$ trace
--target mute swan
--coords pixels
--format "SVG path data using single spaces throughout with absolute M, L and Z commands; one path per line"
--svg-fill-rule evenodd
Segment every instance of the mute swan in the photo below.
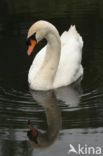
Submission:
M 29 85 L 30 83 L 30 88 L 34 90 L 48 90 L 58 88 L 64 86 L 66 86 L 74 82 L 83 75 L 83 68 L 81 64 L 82 52 L 83 42 L 82 38 L 76 30 L 75 26 L 71 26 L 69 30 L 62 33 L 61 38 L 56 28 L 50 23 L 46 21 L 40 20 L 32 25 L 29 30 L 28 33 L 27 37 L 28 51 L 27 50 L 28 55 L 30 55 L 35 45 L 44 38 L 47 40 L 47 45 L 39 51 L 35 58 L 34 59 L 29 71 L 28 77 Z

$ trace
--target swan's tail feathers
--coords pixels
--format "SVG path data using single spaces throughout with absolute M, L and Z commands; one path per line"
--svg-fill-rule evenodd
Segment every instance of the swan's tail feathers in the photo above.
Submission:
M 77 44 L 78 42 L 81 47 L 82 49 L 83 45 L 83 39 L 82 38 L 76 29 L 76 26 L 75 25 L 71 25 L 68 31 L 68 35 L 71 40 L 73 40 L 77 41 Z

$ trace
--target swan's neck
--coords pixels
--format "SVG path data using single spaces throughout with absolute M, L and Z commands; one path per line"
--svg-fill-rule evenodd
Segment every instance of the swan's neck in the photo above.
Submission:
M 60 108 L 58 104 L 58 102 L 54 94 L 53 94 L 49 92 L 46 94 L 45 95 L 45 91 L 44 94 L 38 96 L 38 100 L 37 99 L 37 95 L 36 98 L 37 102 L 39 99 L 40 106 L 41 105 L 44 107 L 46 115 L 48 128 L 46 132 L 44 133 L 39 132 L 39 144 L 42 146 L 48 146 L 49 144 L 53 144 L 52 143 L 56 138 L 58 134 L 61 127 L 61 113 Z
M 59 108 L 57 100 L 53 99 L 52 98 L 51 103 L 54 103 L 49 106 L 52 108 L 47 108 L 46 111 L 47 120 L 48 124 L 48 129 L 46 133 L 45 134 L 49 140 L 54 140 L 58 134 L 61 127 L 61 117 L 60 106 Z
M 40 89 L 52 89 L 53 83 L 57 70 L 60 58 L 61 47 L 61 43 L 60 38 L 58 32 L 55 31 L 54 33 L 52 32 L 48 33 L 45 37 L 48 43 L 47 44 L 47 48 L 46 53 L 43 64 L 42 65 L 39 71 L 38 70 L 37 78 L 40 82 Z

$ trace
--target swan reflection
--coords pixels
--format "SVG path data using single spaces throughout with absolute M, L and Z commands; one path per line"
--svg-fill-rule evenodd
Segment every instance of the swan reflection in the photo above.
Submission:
M 79 84 L 80 83 L 76 83 L 67 87 L 63 87 L 58 89 L 45 92 L 41 91 L 35 91 L 31 90 L 31 93 L 33 97 L 37 102 L 39 104 L 45 109 L 46 119 L 47 117 L 47 123 L 48 127 L 46 132 L 44 132 L 44 133 L 39 130 L 34 129 L 29 121 L 29 125 L 30 131 L 28 131 L 28 136 L 30 140 L 30 144 L 35 148 L 41 149 L 39 148 L 44 148 L 48 147 L 53 144 L 57 137 L 61 128 L 62 123 L 61 118 L 61 113 L 59 103 L 60 99 L 61 100 L 65 102 L 65 104 L 72 105 L 72 107 L 76 106 L 79 104 L 81 91 Z
M 60 108 L 58 104 L 58 102 L 53 91 L 46 92 L 32 91 L 31 89 L 31 93 L 34 99 L 41 105 L 42 105 L 45 110 L 47 120 L 48 128 L 46 132 L 44 133 L 40 132 L 42 131 L 37 130 L 30 125 L 30 122 L 29 125 L 30 131 L 28 132 L 28 136 L 30 140 L 31 145 L 35 148 L 45 148 L 51 145 L 55 140 L 58 135 L 59 131 L 61 127 L 61 113 Z
M 65 102 L 63 103 L 70 107 L 77 107 L 79 105 L 80 101 L 80 96 L 82 93 L 81 83 L 80 83 L 82 78 L 82 76 L 79 80 L 74 83 L 66 87 L 62 87 L 57 89 L 55 89 L 55 94 L 57 99 L 63 101 L 61 102 Z

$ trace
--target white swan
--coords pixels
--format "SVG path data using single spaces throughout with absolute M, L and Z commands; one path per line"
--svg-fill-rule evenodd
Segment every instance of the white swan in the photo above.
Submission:
M 62 33 L 61 38 L 60 38 L 59 34 L 56 28 L 50 23 L 49 22 L 40 20 L 32 25 L 29 30 L 28 32 L 27 41 L 28 47 L 29 45 L 28 51 L 28 55 L 30 55 L 34 48 L 35 44 L 42 40 L 44 37 L 47 41 L 47 45 L 44 48 L 40 50 L 33 61 L 33 62 L 30 68 L 28 76 L 28 80 L 30 85 L 30 88 L 36 90 L 48 90 L 58 88 L 64 86 L 66 86 L 76 81 L 79 77 L 83 75 L 83 68 L 81 64 L 82 52 L 83 42 L 82 38 L 76 30 L 75 26 L 71 26 L 69 30 Z

